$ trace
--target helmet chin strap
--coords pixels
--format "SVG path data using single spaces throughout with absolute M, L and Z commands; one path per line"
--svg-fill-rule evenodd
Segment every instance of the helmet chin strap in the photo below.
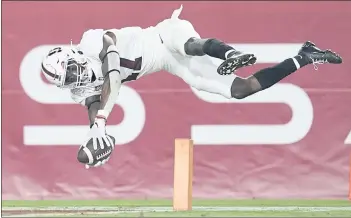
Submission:
M 89 64 L 86 68 L 89 79 L 91 82 L 93 75 L 93 71 L 89 66 Z
M 81 82 L 85 83 L 87 82 L 91 82 L 93 74 L 93 71 L 87 66 L 85 69 L 85 73 L 84 71 L 81 75 Z

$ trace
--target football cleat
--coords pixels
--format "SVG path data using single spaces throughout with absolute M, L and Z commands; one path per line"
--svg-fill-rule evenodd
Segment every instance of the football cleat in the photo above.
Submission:
M 342 59 L 339 55 L 332 51 L 328 49 L 329 50 L 322 50 L 318 48 L 315 44 L 309 41 L 308 41 L 303 44 L 303 45 L 301 49 L 299 50 L 298 55 L 300 55 L 307 58 L 309 62 L 313 64 L 315 69 L 318 69 L 316 65 L 317 64 L 331 63 L 332 64 L 338 64 L 342 63 Z
M 253 54 L 246 54 L 238 51 L 234 51 L 228 55 L 228 58 L 218 67 L 217 72 L 218 74 L 223 75 L 228 75 L 232 74 L 238 69 L 242 67 L 249 66 L 255 64 L 257 59 Z

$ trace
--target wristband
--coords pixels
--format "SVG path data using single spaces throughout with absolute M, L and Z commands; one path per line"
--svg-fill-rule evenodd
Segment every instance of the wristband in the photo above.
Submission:
M 105 111 L 103 110 L 98 110 L 97 114 L 95 118 L 95 123 L 98 123 L 103 124 L 101 123 L 101 119 L 103 123 L 105 126 L 107 121 L 107 116 L 105 115 L 107 115 Z M 98 121 L 99 119 L 100 121 Z
M 107 120 L 108 114 L 105 110 L 98 110 L 96 117 L 97 118 L 103 119 Z

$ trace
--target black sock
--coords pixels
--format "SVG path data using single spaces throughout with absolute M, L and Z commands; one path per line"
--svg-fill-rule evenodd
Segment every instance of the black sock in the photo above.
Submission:
M 212 57 L 218 58 L 223 60 L 227 60 L 226 59 L 225 55 L 227 51 L 234 50 L 235 50 L 234 48 L 228 45 L 223 42 L 213 38 L 212 39 L 208 39 L 203 46 L 203 52 L 208 55 Z
M 262 90 L 267 88 L 273 85 L 289 75 L 294 72 L 298 69 L 309 64 L 308 59 L 303 56 L 299 55 L 292 58 L 287 59 L 280 63 L 272 67 L 263 69 L 259 71 L 253 75 L 258 81 L 260 84 L 262 88 Z M 295 59 L 297 63 L 294 62 L 294 58 Z

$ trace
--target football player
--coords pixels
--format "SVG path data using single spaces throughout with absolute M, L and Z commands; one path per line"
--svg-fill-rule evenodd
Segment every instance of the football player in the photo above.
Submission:
M 274 66 L 259 71 L 246 78 L 242 78 L 232 74 L 239 68 L 256 63 L 256 57 L 252 54 L 246 54 L 215 38 L 202 39 L 190 22 L 178 18 L 183 6 L 174 11 L 170 19 L 166 19 L 155 26 L 144 29 L 137 27 L 130 27 L 119 29 L 112 29 L 108 30 L 96 29 L 86 31 L 77 47 L 61 47 L 51 50 L 42 62 L 42 70 L 48 81 L 61 88 L 70 88 L 72 98 L 87 108 L 91 127 L 86 141 L 83 145 L 86 155 L 81 157 L 78 152 L 78 160 L 89 158 L 88 167 L 102 165 L 108 160 L 109 155 L 94 163 L 94 153 L 85 147 L 89 140 L 94 142 L 94 149 L 105 149 L 104 144 L 113 149 L 114 144 L 110 136 L 106 134 L 105 129 L 106 122 L 114 106 L 122 83 L 133 81 L 145 75 L 162 70 L 166 71 L 182 79 L 193 88 L 204 91 L 221 95 L 227 98 L 241 99 L 268 88 L 299 69 L 310 64 L 321 64 L 326 63 L 339 64 L 343 61 L 340 56 L 329 50 L 322 50 L 318 48 L 312 42 L 306 42 L 298 52 L 295 57 L 289 58 Z M 224 60 L 219 66 L 212 64 L 210 58 L 201 60 L 202 56 Z M 211 72 L 202 73 L 205 68 L 198 67 L 199 63 L 204 65 L 208 64 Z

